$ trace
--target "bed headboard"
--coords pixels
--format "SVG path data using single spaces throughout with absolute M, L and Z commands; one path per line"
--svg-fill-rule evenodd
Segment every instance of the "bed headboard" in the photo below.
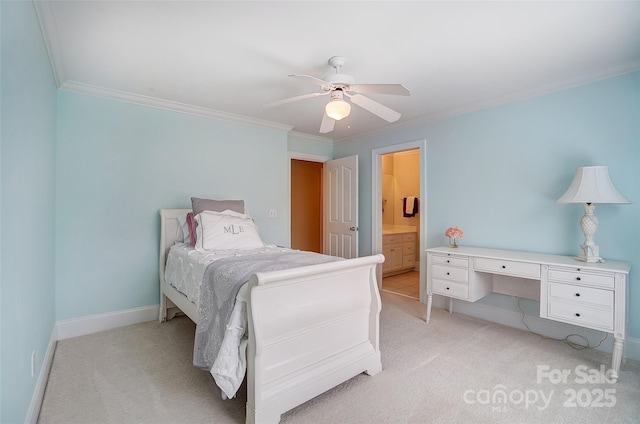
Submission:
M 178 217 L 191 211 L 191 209 L 160 209 L 161 225 L 160 243 L 159 256 L 159 269 L 160 283 L 164 282 L 164 276 L 166 261 L 166 257 L 170 248 L 174 243 L 179 223 L 178 222 Z

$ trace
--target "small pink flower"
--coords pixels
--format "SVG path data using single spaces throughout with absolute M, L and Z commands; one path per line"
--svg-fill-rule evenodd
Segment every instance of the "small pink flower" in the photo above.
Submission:
M 455 227 L 450 227 L 446 230 L 445 235 L 446 237 L 453 238 L 462 238 L 464 235 L 463 231 L 457 227 L 453 226 Z

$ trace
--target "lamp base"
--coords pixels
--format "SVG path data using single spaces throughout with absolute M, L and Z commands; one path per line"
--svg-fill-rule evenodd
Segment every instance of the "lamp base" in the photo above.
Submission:
M 604 262 L 603 258 L 599 256 L 599 246 L 595 245 L 588 245 L 582 244 L 584 245 L 580 245 L 579 251 L 579 255 L 575 259 L 583 262 L 592 263 Z

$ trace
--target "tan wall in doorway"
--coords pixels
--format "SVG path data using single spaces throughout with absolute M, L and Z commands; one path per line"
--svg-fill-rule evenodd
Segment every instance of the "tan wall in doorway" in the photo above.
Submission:
M 291 159 L 291 248 L 322 253 L 323 215 L 322 217 L 323 204 L 322 197 L 323 163 Z

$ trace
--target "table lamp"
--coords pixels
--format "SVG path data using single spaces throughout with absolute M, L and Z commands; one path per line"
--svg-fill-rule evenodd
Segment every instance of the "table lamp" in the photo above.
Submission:
M 603 260 L 599 254 L 599 247 L 594 242 L 593 238 L 598 226 L 598 219 L 594 214 L 595 204 L 602 203 L 632 203 L 621 195 L 614 186 L 609 176 L 608 167 L 604 166 L 590 166 L 577 168 L 574 178 L 570 186 L 567 190 L 557 201 L 557 203 L 583 203 L 585 213 L 580 222 L 580 225 L 585 237 L 585 241 L 579 248 L 579 254 L 575 259 L 586 262 L 602 262 Z

